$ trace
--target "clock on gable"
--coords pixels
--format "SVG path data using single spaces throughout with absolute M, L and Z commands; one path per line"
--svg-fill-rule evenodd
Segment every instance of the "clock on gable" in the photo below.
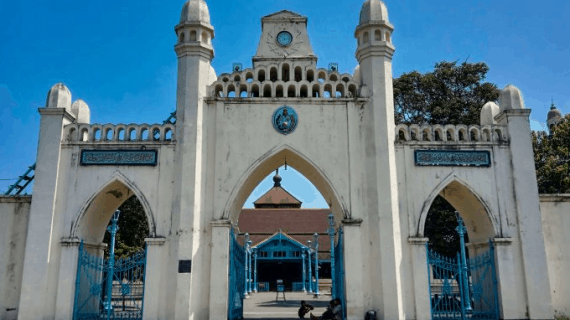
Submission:
M 276 39 L 278 44 L 285 47 L 290 45 L 293 39 L 293 37 L 291 33 L 287 31 L 282 31 L 278 33 Z

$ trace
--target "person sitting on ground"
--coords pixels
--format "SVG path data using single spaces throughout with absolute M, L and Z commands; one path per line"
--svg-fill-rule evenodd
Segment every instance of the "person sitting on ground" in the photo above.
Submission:
M 341 312 L 342 309 L 340 305 L 340 299 L 337 298 L 330 301 L 325 312 L 319 317 L 315 316 L 311 313 L 310 316 L 311 320 L 342 320 L 342 314 L 341 316 L 342 310 Z
M 309 311 L 314 309 L 314 307 L 303 300 L 302 302 L 301 300 L 301 306 L 298 311 L 298 315 L 300 319 L 304 319 L 304 317 Z

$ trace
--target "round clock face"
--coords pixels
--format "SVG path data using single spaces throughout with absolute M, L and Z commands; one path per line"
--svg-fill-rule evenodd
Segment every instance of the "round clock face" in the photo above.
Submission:
M 287 46 L 290 45 L 293 39 L 292 34 L 287 31 L 283 31 L 278 34 L 276 39 L 279 45 L 283 46 Z

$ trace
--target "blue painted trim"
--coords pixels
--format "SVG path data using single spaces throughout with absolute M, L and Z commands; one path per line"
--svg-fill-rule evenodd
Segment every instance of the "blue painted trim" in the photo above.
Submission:
M 141 166 L 157 166 L 157 158 L 158 150 L 82 150 L 80 163 L 82 166 L 97 165 L 118 165 Z
M 491 167 L 491 156 L 489 151 L 485 150 L 414 150 L 414 160 L 416 166 L 464 166 L 487 167 Z

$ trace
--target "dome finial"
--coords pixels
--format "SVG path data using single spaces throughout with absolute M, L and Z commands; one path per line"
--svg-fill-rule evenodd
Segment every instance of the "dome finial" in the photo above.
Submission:
M 278 170 L 280 169 L 276 169 L 276 173 L 274 177 L 273 178 L 274 183 L 274 187 L 281 187 L 281 183 L 282 179 L 279 175 Z
M 200 22 L 205 23 L 209 25 L 210 23 L 210 16 L 208 6 L 204 0 L 188 0 L 184 5 L 181 14 L 180 23 L 191 22 Z

